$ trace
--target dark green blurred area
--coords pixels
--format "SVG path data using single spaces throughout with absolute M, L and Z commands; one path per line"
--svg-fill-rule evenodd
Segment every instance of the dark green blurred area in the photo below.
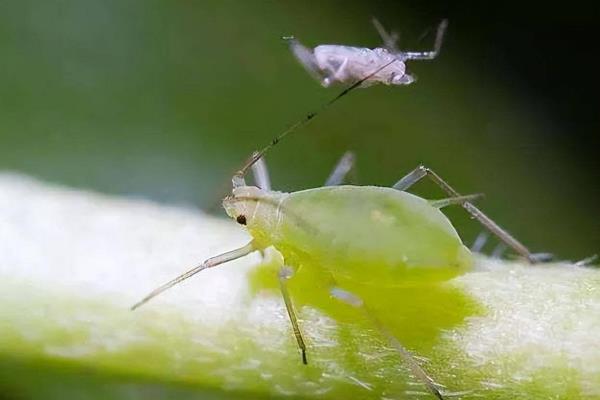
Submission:
M 74 363 L 56 361 L 40 363 L 16 359 L 4 356 L 0 360 L 0 368 L 2 372 L 0 382 L 3 392 L 2 398 L 6 400 L 21 399 L 43 399 L 47 400 L 80 399 L 95 400 L 118 399 L 148 399 L 209 400 L 254 399 L 256 395 L 230 391 L 226 391 L 200 387 L 179 382 L 159 382 L 149 379 L 143 379 L 138 376 L 117 375 L 108 373 Z
M 402 30 L 403 48 L 430 48 L 431 35 L 419 40 L 421 32 L 436 25 L 442 15 L 424 17 L 421 11 L 363 1 L 315 3 L 304 2 L 162 1 L 16 1 L 0 3 L 0 169 L 21 171 L 54 182 L 121 195 L 145 197 L 171 203 L 211 208 L 225 193 L 231 174 L 254 149 L 338 93 L 339 89 L 323 89 L 297 64 L 280 37 L 292 34 L 311 47 L 325 42 L 371 46 L 381 43 L 369 20 L 375 14 L 389 28 Z M 582 168 L 586 164 L 567 142 L 574 133 L 554 124 L 555 117 L 536 91 L 515 81 L 511 70 L 494 69 L 494 60 L 483 60 L 479 51 L 489 45 L 476 31 L 461 30 L 460 21 L 450 15 L 450 26 L 441 58 L 433 62 L 408 65 L 420 81 L 405 88 L 376 87 L 353 92 L 267 155 L 275 187 L 284 191 L 320 186 L 338 157 L 348 148 L 357 151 L 360 184 L 390 185 L 421 162 L 430 166 L 464 193 L 484 192 L 481 208 L 535 251 L 550 251 L 562 258 L 579 259 L 599 251 L 600 227 L 595 216 L 600 195 L 597 171 Z M 449 212 L 467 243 L 481 230 L 457 209 Z M 430 184 L 422 184 L 416 192 L 432 198 L 444 196 Z M 536 64 L 534 52 L 524 63 Z M 571 85 L 585 85 L 585 80 L 576 80 Z

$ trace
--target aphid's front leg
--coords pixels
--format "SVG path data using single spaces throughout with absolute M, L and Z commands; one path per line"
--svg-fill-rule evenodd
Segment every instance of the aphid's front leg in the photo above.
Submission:
M 155 289 L 140 301 L 130 308 L 134 310 L 168 289 L 189 278 L 201 271 L 206 269 L 215 267 L 228 262 L 245 256 L 259 249 L 255 244 L 253 240 L 243 247 L 212 257 L 206 260 L 201 264 L 182 274 L 170 281 Z
M 412 355 L 380 321 L 369 310 L 361 298 L 352 293 L 337 287 L 332 287 L 330 292 L 333 297 L 345 303 L 362 310 L 366 316 L 386 339 L 389 343 L 399 354 L 404 362 L 409 368 L 414 376 L 418 378 L 427 388 L 431 393 L 439 399 L 444 399 L 438 388 L 439 385 L 434 382 L 432 378 L 428 376 Z
M 279 271 L 278 275 L 281 291 L 288 314 L 298 346 L 301 352 L 302 360 L 303 364 L 307 365 L 306 346 L 300 330 L 294 307 L 287 289 L 287 280 L 294 274 L 291 268 L 286 266 L 282 266 Z
M 353 170 L 355 163 L 355 156 L 353 152 L 347 150 L 340 159 L 327 179 L 324 186 L 335 186 L 339 185 L 343 183 L 345 178 L 349 172 Z
M 471 203 L 463 201 L 462 206 L 471 216 L 477 220 L 487 229 L 496 236 L 509 247 L 532 263 L 540 261 L 521 243 Z M 426 176 L 430 179 L 452 197 L 461 197 L 461 195 L 438 175 L 430 169 L 423 166 L 419 166 L 414 170 L 394 184 L 393 188 L 399 190 L 404 191 Z

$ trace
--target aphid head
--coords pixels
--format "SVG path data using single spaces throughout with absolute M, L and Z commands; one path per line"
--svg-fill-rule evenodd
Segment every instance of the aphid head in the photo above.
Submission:
M 223 200 L 223 206 L 227 214 L 239 224 L 242 225 L 247 225 L 251 224 L 256 215 L 257 208 L 261 199 L 265 198 L 266 192 L 254 186 L 240 186 L 234 188 L 231 195 L 227 197 Z

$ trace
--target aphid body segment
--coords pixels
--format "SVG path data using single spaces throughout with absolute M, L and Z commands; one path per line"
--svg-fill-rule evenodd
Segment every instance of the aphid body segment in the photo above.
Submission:
M 364 47 L 357 47 L 341 45 L 320 45 L 311 50 L 292 37 L 288 38 L 292 52 L 309 73 L 327 87 L 335 83 L 353 83 L 372 73 L 360 86 L 367 87 L 377 83 L 382 83 L 388 85 L 408 85 L 415 81 L 415 77 L 407 72 L 405 61 L 410 60 L 430 60 L 435 58 L 439 53 L 447 24 L 446 20 L 442 21 L 438 27 L 434 49 L 430 51 L 423 52 L 401 51 L 396 48 L 397 34 L 389 35 L 377 20 L 373 20 L 374 24 L 384 42 L 384 46 L 372 49 Z

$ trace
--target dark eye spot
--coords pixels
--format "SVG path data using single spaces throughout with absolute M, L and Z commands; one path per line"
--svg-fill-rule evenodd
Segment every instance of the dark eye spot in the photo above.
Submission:
M 247 221 L 245 215 L 238 215 L 236 219 L 237 223 L 244 225 L 246 225 Z

